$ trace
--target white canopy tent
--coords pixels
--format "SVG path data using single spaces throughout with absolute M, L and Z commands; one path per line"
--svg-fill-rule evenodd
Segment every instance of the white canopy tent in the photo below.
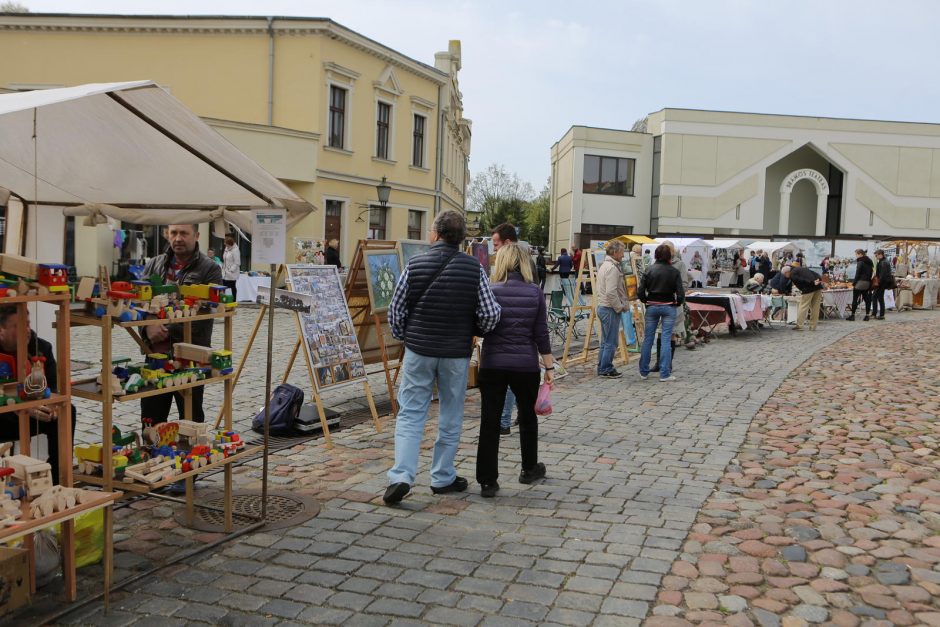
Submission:
M 707 275 L 709 269 L 711 257 L 711 248 L 710 243 L 698 238 L 671 238 L 656 238 L 656 243 L 643 245 L 644 252 L 649 252 L 651 256 L 658 245 L 668 241 L 672 243 L 689 270 L 695 269 L 700 266 L 701 271 Z
M 740 240 L 730 239 L 713 239 L 711 240 L 706 240 L 709 245 L 714 249 L 722 249 L 732 251 L 739 251 L 744 250 L 745 247 Z
M 88 215 L 87 223 L 103 223 L 106 217 L 146 224 L 214 222 L 222 228 L 225 220 L 248 232 L 251 218 L 242 209 L 271 206 L 287 209 L 291 224 L 311 212 L 314 207 L 250 159 L 170 95 L 149 80 L 123 83 L 98 84 L 0 95 L 0 185 L 26 205 L 66 207 L 66 215 Z M 0 193 L 0 203 L 9 193 Z
M 747 246 L 746 251 L 749 255 L 751 251 L 755 252 L 762 250 L 770 256 L 780 256 L 788 252 L 795 254 L 801 252 L 801 248 L 795 243 L 787 241 L 756 240 Z

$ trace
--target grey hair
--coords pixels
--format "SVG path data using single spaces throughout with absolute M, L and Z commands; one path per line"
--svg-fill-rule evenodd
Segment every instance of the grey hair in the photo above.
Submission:
M 765 278 L 763 274 L 761 273 L 756 273 L 753 278 L 758 281 L 762 283 L 763 282 Z
M 605 251 L 607 255 L 612 255 L 617 253 L 625 249 L 625 245 L 621 241 L 617 240 L 611 240 L 605 247 Z
M 792 271 L 792 267 L 789 265 L 787 265 L 782 268 L 781 272 L 787 273 Z
M 464 216 L 459 212 L 452 210 L 444 210 L 435 217 L 432 227 L 442 240 L 451 245 L 455 245 L 459 246 L 464 241 L 466 234 L 466 224 Z

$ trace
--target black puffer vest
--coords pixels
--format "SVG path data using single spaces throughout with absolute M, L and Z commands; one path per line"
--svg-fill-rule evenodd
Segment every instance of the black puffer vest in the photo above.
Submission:
M 404 343 L 407 348 L 420 355 L 441 358 L 462 358 L 471 356 L 479 295 L 480 263 L 469 255 L 459 252 L 453 253 L 457 248 L 440 241 L 434 243 L 426 253 L 413 257 L 408 264 L 408 315 Z M 432 280 L 445 262 L 447 264 L 431 285 Z

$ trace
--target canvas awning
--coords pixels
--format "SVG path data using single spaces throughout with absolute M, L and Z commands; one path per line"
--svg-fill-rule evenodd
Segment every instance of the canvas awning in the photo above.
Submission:
M 718 249 L 741 250 L 745 248 L 743 244 L 739 240 L 731 239 L 715 239 L 707 241 L 711 248 Z
M 296 222 L 315 208 L 250 159 L 160 87 L 149 81 L 120 83 L 98 84 L 0 95 L 0 185 L 30 204 L 64 206 L 67 215 L 87 215 L 92 222 L 102 222 L 104 216 L 146 224 L 202 222 L 224 219 L 247 231 L 251 222 L 243 209 L 272 206 L 288 209 L 290 223 Z
M 646 244 L 655 243 L 655 240 L 646 236 L 640 235 L 620 235 L 613 239 L 619 240 L 628 246 L 636 244 Z
M 792 242 L 786 241 L 778 241 L 758 240 L 749 244 L 746 249 L 748 252 L 762 250 L 769 255 L 780 255 L 789 252 L 795 254 L 800 252 L 801 248 Z

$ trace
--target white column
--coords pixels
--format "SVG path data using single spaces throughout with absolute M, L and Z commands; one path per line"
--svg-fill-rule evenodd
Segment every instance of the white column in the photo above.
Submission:
M 778 232 L 780 235 L 784 235 L 788 234 L 789 213 L 790 207 L 790 192 L 786 191 L 782 191 L 781 194 L 778 227 Z
M 825 235 L 827 212 L 827 205 L 828 195 L 824 193 L 818 193 L 817 202 L 816 231 L 816 236 L 821 236 Z

